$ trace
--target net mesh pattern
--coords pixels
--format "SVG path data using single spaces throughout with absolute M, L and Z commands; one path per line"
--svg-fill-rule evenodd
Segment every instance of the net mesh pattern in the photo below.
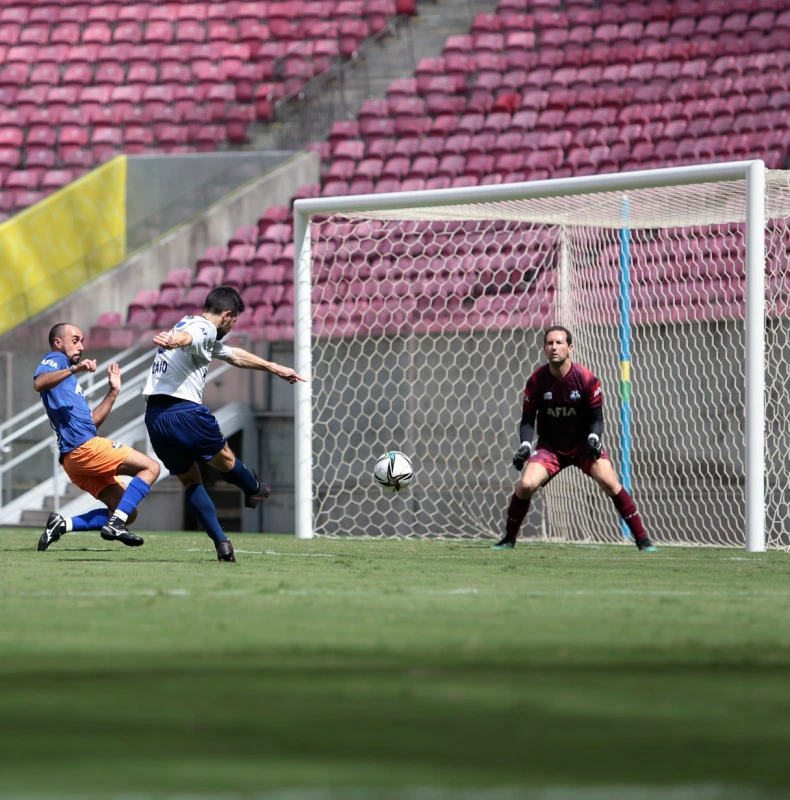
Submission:
M 604 444 L 618 473 L 623 469 L 620 381 L 621 305 L 630 304 L 631 490 L 650 536 L 662 544 L 744 544 L 744 385 L 745 183 L 732 182 L 390 211 L 317 218 L 312 224 L 314 528 L 322 535 L 499 537 L 517 474 L 512 467 L 525 380 L 542 362 L 542 331 L 551 324 L 563 324 L 574 333 L 574 359 L 598 375 L 604 390 Z M 790 546 L 790 493 L 785 486 L 788 469 L 790 354 L 788 339 L 790 173 L 768 172 L 766 202 L 766 525 L 769 546 Z M 589 478 L 573 468 L 564 470 L 534 497 L 522 534 L 560 541 L 624 542 L 614 506 Z M 374 460 L 387 449 L 403 450 L 412 458 L 416 477 L 407 493 L 383 493 L 371 479 Z M 628 291 L 621 296 L 620 285 L 626 270 Z

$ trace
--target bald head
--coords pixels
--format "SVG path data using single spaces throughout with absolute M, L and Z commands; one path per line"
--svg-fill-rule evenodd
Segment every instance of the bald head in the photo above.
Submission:
M 49 333 L 49 345 L 53 351 L 58 351 L 64 353 L 73 364 L 79 363 L 84 347 L 84 335 L 80 328 L 70 323 L 58 323 L 52 327 Z

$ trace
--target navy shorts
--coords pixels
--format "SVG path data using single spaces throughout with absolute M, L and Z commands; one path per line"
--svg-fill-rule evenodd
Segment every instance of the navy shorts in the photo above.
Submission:
M 151 443 L 156 454 L 171 474 L 180 475 L 187 473 L 195 461 L 208 461 L 226 445 L 226 439 L 219 427 L 217 420 L 205 405 L 200 405 L 187 401 L 177 401 L 170 404 L 154 404 L 149 400 L 145 416 L 145 422 Z

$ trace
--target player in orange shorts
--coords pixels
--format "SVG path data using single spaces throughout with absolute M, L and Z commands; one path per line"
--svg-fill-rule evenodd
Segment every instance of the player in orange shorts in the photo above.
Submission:
M 43 551 L 69 531 L 100 530 L 103 539 L 131 546 L 143 545 L 144 540 L 128 530 L 127 523 L 133 522 L 137 514 L 136 508 L 159 476 L 160 466 L 155 460 L 133 448 L 98 436 L 97 430 L 107 417 L 120 391 L 121 385 L 120 368 L 116 362 L 108 366 L 109 391 L 99 405 L 91 411 L 76 378 L 77 374 L 96 371 L 96 360 L 82 358 L 84 347 L 84 335 L 79 328 L 69 323 L 57 323 L 49 333 L 50 351 L 41 361 L 34 374 L 34 388 L 40 395 L 51 424 L 57 435 L 61 464 L 72 482 L 107 506 L 68 519 L 53 511 L 38 542 L 38 550 Z M 119 475 L 134 476 L 128 486 L 120 480 Z

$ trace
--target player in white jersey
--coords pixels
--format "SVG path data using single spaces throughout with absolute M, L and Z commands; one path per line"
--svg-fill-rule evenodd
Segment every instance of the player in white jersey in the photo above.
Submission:
M 143 392 L 147 402 L 145 422 L 154 451 L 169 471 L 176 475 L 186 490 L 187 500 L 214 544 L 220 561 L 235 561 L 233 547 L 218 522 L 215 507 L 202 483 L 198 462 L 203 461 L 217 469 L 227 481 L 244 491 L 246 507 L 254 508 L 269 495 L 269 489 L 233 453 L 221 431 L 215 417 L 201 401 L 209 364 L 214 356 L 238 368 L 267 371 L 293 384 L 305 380 L 292 369 L 263 359 L 240 348 L 227 346 L 221 341 L 230 331 L 246 305 L 234 287 L 220 286 L 211 290 L 205 300 L 203 313 L 199 316 L 186 316 L 169 331 L 157 334 L 153 340 L 158 349 Z

